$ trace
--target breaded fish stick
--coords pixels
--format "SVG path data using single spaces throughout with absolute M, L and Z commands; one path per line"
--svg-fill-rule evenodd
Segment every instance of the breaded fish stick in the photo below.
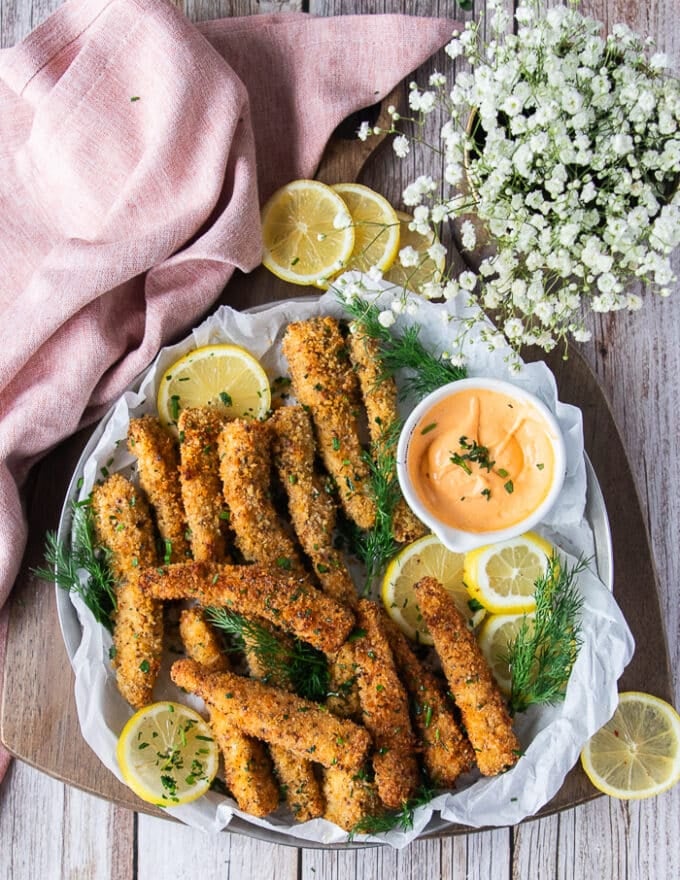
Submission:
M 271 764 L 264 743 L 244 734 L 232 725 L 224 715 L 214 708 L 210 708 L 210 725 L 223 756 L 225 781 L 240 809 L 253 815 L 264 816 L 276 809 L 279 801 L 278 787 L 272 773 Z M 180 618 L 180 633 L 187 655 L 198 664 L 205 673 L 228 671 L 228 660 L 221 648 L 215 632 L 206 620 L 202 610 L 194 607 L 182 611 Z
M 429 777 L 438 787 L 451 788 L 460 774 L 474 766 L 475 752 L 456 721 L 442 691 L 441 685 L 432 672 L 419 661 L 402 632 L 390 621 L 386 621 L 388 638 L 401 678 L 409 692 L 414 710 L 412 714 L 422 748 L 422 758 Z
M 356 604 L 357 596 L 354 584 L 341 555 L 333 546 L 333 534 L 336 522 L 336 510 L 334 501 L 328 493 L 324 491 L 314 469 L 315 445 L 313 430 L 309 414 L 300 406 L 285 406 L 276 411 L 270 421 L 274 439 L 273 443 L 274 461 L 288 497 L 291 520 L 303 550 L 312 561 L 315 572 L 324 591 L 338 601 L 351 606 Z
M 271 500 L 270 487 L 271 432 L 268 425 L 262 422 L 242 420 L 235 420 L 226 424 L 219 436 L 218 445 L 224 498 L 230 510 L 230 524 L 236 536 L 236 543 L 247 560 L 273 566 L 285 564 L 288 570 L 303 571 L 302 563 L 293 542 L 282 526 Z
M 172 680 L 179 686 L 201 697 L 209 706 L 222 712 L 230 722 L 249 735 L 280 746 L 303 760 L 312 760 L 327 767 L 337 766 L 348 771 L 358 771 L 366 756 L 371 742 L 368 730 L 348 720 L 336 718 L 318 704 L 253 680 L 229 672 L 206 674 L 193 660 L 179 660 L 174 663 L 171 670 Z
M 363 770 L 355 773 L 334 768 L 323 770 L 322 792 L 326 803 L 324 818 L 351 832 L 365 817 L 380 814 L 383 809 L 374 783 L 368 781 Z
M 137 456 L 140 484 L 155 512 L 159 533 L 167 548 L 166 559 L 171 562 L 181 561 L 189 556 L 189 546 L 186 536 L 186 527 L 180 491 L 178 470 L 179 458 L 174 440 L 164 429 L 156 417 L 146 415 L 139 418 L 131 419 L 128 434 L 128 446 L 132 454 Z
M 313 587 L 298 576 L 273 571 L 265 566 L 253 565 L 224 565 L 192 562 L 172 565 L 161 568 L 147 568 L 141 575 L 142 588 L 156 599 L 195 599 L 203 606 L 224 606 L 250 617 L 261 617 L 326 653 L 338 650 L 354 626 L 354 616 L 351 611 Z
M 420 779 L 415 753 L 415 741 L 410 722 L 407 694 L 398 676 L 383 623 L 381 610 L 376 603 L 368 600 L 360 600 L 357 609 L 358 624 L 367 634 L 356 642 L 355 651 L 359 669 L 359 693 L 364 722 L 373 737 L 376 750 L 372 758 L 376 784 L 380 799 L 389 808 L 398 808 L 413 795 Z
M 341 502 L 348 516 L 360 527 L 366 529 L 373 526 L 375 519 L 375 504 L 368 494 L 369 470 L 363 458 L 356 413 L 358 402 L 357 380 L 349 362 L 348 353 L 337 321 L 330 317 L 319 317 L 288 325 L 282 344 L 282 350 L 288 361 L 294 394 L 301 405 L 310 409 L 317 435 L 320 453 L 326 468 L 337 484 Z
M 214 629 L 208 622 L 202 609 L 195 606 L 182 610 L 180 615 L 179 628 L 180 636 L 186 652 L 195 661 L 207 672 L 221 672 L 229 669 L 229 662 Z
M 180 434 L 180 477 L 181 495 L 189 531 L 192 554 L 195 560 L 219 562 L 230 561 L 227 557 L 228 512 L 222 496 L 222 484 L 219 473 L 219 461 L 217 440 L 224 423 L 219 413 L 214 407 L 207 407 L 183 409 L 178 417 L 178 427 Z
M 323 815 L 324 805 L 320 787 L 310 760 L 304 760 L 292 755 L 280 746 L 271 743 L 270 752 L 275 772 L 289 807 L 298 821 L 304 822 Z M 285 675 L 272 675 L 259 653 L 251 648 L 248 638 L 244 634 L 246 663 L 251 677 L 262 680 L 282 690 L 292 692 L 290 681 Z M 259 620 L 259 625 L 265 627 L 277 641 L 290 640 L 286 635 L 276 631 L 267 621 Z
M 442 585 L 433 577 L 424 577 L 414 588 L 420 610 L 431 634 L 452 694 L 461 712 L 467 735 L 475 751 L 477 764 L 481 773 L 490 776 L 502 772 L 515 764 L 520 753 L 520 745 L 513 731 L 510 717 L 502 696 L 474 636 L 468 628 L 465 620 Z
M 382 375 L 379 344 L 376 340 L 362 333 L 356 324 L 351 324 L 350 329 L 349 344 L 350 357 L 358 378 L 362 397 L 367 415 L 370 438 L 374 449 L 385 443 L 386 435 L 398 421 L 397 390 L 393 377 Z M 426 533 L 427 529 L 410 509 L 402 497 L 394 510 L 392 526 L 395 540 L 401 543 L 411 542 Z
M 161 604 L 141 589 L 139 583 L 139 573 L 142 567 L 156 565 L 157 557 L 153 528 L 148 505 L 142 493 L 120 474 L 113 474 L 101 485 L 95 485 L 92 494 L 92 506 L 97 542 L 110 550 L 110 567 L 117 582 L 116 591 L 117 608 L 114 623 L 113 638 L 114 652 L 113 665 L 116 671 L 117 685 L 121 694 L 133 708 L 138 709 L 151 702 L 154 685 L 159 672 L 162 653 L 163 621 Z
M 361 708 L 358 689 L 358 666 L 355 659 L 354 642 L 346 641 L 337 652 L 327 655 L 329 667 L 329 695 L 326 701 L 329 710 L 340 717 L 347 717 L 359 720 L 361 716 Z

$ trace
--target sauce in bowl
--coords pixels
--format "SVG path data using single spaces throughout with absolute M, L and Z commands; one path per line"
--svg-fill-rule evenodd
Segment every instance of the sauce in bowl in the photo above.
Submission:
M 452 549 L 459 535 L 482 536 L 483 541 L 470 538 L 465 549 L 487 540 L 491 532 L 496 537 L 507 536 L 508 530 L 523 531 L 552 505 L 564 479 L 564 445 L 556 421 L 547 408 L 532 395 L 504 382 L 486 379 L 466 379 L 441 389 L 420 404 L 407 422 L 398 453 L 400 477 L 405 496 L 417 515 Z

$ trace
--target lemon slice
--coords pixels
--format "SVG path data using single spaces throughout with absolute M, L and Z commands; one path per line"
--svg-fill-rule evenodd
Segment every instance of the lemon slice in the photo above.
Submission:
M 433 644 L 432 638 L 423 620 L 415 598 L 414 586 L 424 576 L 434 576 L 450 594 L 459 610 L 468 620 L 471 627 L 477 626 L 485 614 L 484 610 L 470 606 L 470 597 L 463 581 L 463 554 L 451 552 L 433 535 L 427 535 L 404 547 L 388 566 L 383 580 L 381 594 L 383 603 L 390 617 L 410 639 L 429 645 Z
M 589 741 L 581 752 L 582 767 L 597 789 L 613 797 L 625 799 L 640 799 L 660 794 L 680 781 L 680 717 L 673 707 L 659 698 L 640 692 L 624 692 L 619 695 L 619 704 L 613 716 Z
M 143 800 L 159 806 L 175 806 L 193 801 L 207 792 L 217 772 L 219 761 L 219 750 L 206 721 L 193 709 L 175 702 L 156 702 L 139 710 L 128 720 L 119 737 L 116 753 L 124 782 Z
M 398 253 L 400 240 L 400 225 L 396 212 L 384 197 L 366 186 L 354 183 L 339 183 L 330 187 L 343 198 L 351 215 L 354 228 L 355 240 L 353 251 L 346 268 L 367 271 L 374 266 L 384 272 L 393 264 Z
M 527 614 L 496 614 L 488 615 L 484 621 L 477 636 L 478 643 L 502 692 L 507 696 L 511 694 L 512 679 L 511 670 L 507 662 L 502 659 L 508 652 L 508 647 L 515 639 L 526 619 L 529 629 L 529 633 L 533 631 L 533 613 Z
M 413 219 L 412 215 L 400 211 L 396 212 L 400 225 L 400 234 L 399 251 L 392 266 L 385 272 L 384 279 L 400 287 L 419 293 L 423 285 L 430 281 L 441 282 L 445 268 L 445 260 L 443 256 L 435 261 L 427 254 L 427 250 L 433 245 L 440 242 L 434 230 L 430 235 L 424 235 L 408 228 Z M 414 266 L 402 266 L 399 257 L 399 252 L 406 247 L 412 247 L 418 255 L 418 263 Z
M 179 413 L 186 408 L 210 405 L 221 409 L 228 418 L 246 417 L 260 419 L 265 416 L 271 405 L 271 395 L 268 377 L 256 358 L 242 347 L 230 344 L 217 344 L 198 348 L 186 354 L 168 368 L 160 380 L 157 398 L 157 407 L 160 421 L 175 430 Z
M 280 279 L 299 285 L 325 285 L 328 278 L 336 274 L 346 266 L 354 247 L 355 234 L 347 207 L 339 195 L 323 183 L 312 180 L 298 180 L 284 186 L 273 194 L 263 208 L 261 217 L 264 247 L 263 264 Z
M 535 607 L 535 581 L 546 573 L 549 560 L 553 552 L 551 544 L 534 532 L 528 532 L 520 536 L 473 550 L 465 555 L 464 579 L 471 596 L 488 610 L 497 613 L 513 614 L 533 611 Z

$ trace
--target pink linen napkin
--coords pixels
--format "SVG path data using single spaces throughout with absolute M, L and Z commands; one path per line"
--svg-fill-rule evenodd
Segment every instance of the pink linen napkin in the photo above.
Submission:
M 152 359 L 161 345 L 193 326 L 219 295 L 236 267 L 249 272 L 260 262 L 259 202 L 287 180 L 313 175 L 330 134 L 345 116 L 384 97 L 391 88 L 447 41 L 455 22 L 389 15 L 318 18 L 295 14 L 226 19 L 193 26 L 166 0 L 70 0 L 20 45 L 0 52 L 0 542 L 0 608 L 4 605 L 19 568 L 27 534 L 19 491 L 33 462 L 79 427 L 96 419 Z M 0 612 L 0 683 L 7 613 Z M 0 780 L 9 760 L 0 746 Z

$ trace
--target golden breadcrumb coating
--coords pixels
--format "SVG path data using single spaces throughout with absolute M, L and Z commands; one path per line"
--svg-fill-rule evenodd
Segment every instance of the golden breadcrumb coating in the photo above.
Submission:
M 143 493 L 120 474 L 113 474 L 103 484 L 95 486 L 92 493 L 92 507 L 97 543 L 106 547 L 110 552 L 109 563 L 116 582 L 116 597 L 117 607 L 114 620 L 113 640 L 114 652 L 113 664 L 120 693 L 134 709 L 139 709 L 153 701 L 153 688 L 159 672 L 162 653 L 163 627 L 162 607 L 160 603 L 139 587 L 139 574 L 142 567 L 155 565 L 157 561 L 154 532 L 148 506 Z
M 269 748 L 276 776 L 289 807 L 298 821 L 304 821 L 321 816 L 324 808 L 321 790 L 311 762 L 292 755 L 282 747 L 272 744 Z M 267 666 L 259 652 L 253 649 L 248 636 L 244 634 L 246 666 L 251 677 L 263 681 L 282 690 L 293 691 L 290 680 L 285 674 L 273 673 Z M 284 643 L 292 644 L 292 639 L 286 634 L 276 630 L 268 621 L 258 620 L 258 625 L 265 627 L 272 636 L 284 647 Z
M 361 770 L 357 773 L 332 768 L 322 770 L 323 777 L 322 790 L 325 801 L 324 817 L 345 830 L 352 831 L 362 819 L 382 813 L 383 809 L 374 783 L 367 781 L 365 772 Z
M 242 733 L 218 710 L 210 709 L 210 726 L 223 756 L 225 781 L 240 809 L 253 815 L 264 816 L 277 808 L 279 800 L 279 789 L 272 772 L 271 762 L 263 743 Z M 204 612 L 198 607 L 182 610 L 180 618 L 180 633 L 187 655 L 198 664 L 204 672 L 220 672 L 229 670 L 228 659 L 222 650 L 217 635 L 205 618 Z
M 282 350 L 288 362 L 294 393 L 299 403 L 310 409 L 318 440 L 318 448 L 326 468 L 337 484 L 340 500 L 348 516 L 361 528 L 371 528 L 375 521 L 375 505 L 369 494 L 369 469 L 363 458 L 357 418 L 358 396 L 357 380 L 349 361 L 347 349 L 341 333 L 338 321 L 330 317 L 319 317 L 288 325 L 282 343 Z
M 407 639 L 392 621 L 385 621 L 388 637 L 401 679 L 411 697 L 413 723 L 417 731 L 423 761 L 429 777 L 437 787 L 451 788 L 460 774 L 470 769 L 475 763 L 475 753 L 454 717 L 451 707 L 447 705 L 441 684 L 431 670 L 424 666 L 413 652 Z
M 222 494 L 222 483 L 220 478 L 217 440 L 224 423 L 222 417 L 214 407 L 206 407 L 183 409 L 178 417 L 178 427 L 180 434 L 180 479 L 181 493 L 190 539 L 192 553 L 194 560 L 216 562 L 229 561 L 227 551 L 228 520 L 229 516 Z
M 207 672 L 226 671 L 229 667 L 229 662 L 219 638 L 215 630 L 206 619 L 204 611 L 199 607 L 195 606 L 181 611 L 179 625 L 180 636 L 187 655 L 197 662 Z
M 351 611 L 313 587 L 304 578 L 257 565 L 227 565 L 189 562 L 145 570 L 141 575 L 142 586 L 155 599 L 196 599 L 203 607 L 214 606 L 227 607 L 248 617 L 261 617 L 326 653 L 337 651 L 341 646 L 354 626 L 354 616 Z
M 503 772 L 517 762 L 521 748 L 512 728 L 512 724 L 505 702 L 473 634 L 468 628 L 466 620 L 456 607 L 448 593 L 435 578 L 425 577 L 415 585 L 415 594 L 423 617 L 432 637 L 452 694 L 460 710 L 467 735 L 475 751 L 477 764 L 481 773 L 488 776 Z
M 175 661 L 171 669 L 172 680 L 180 687 L 199 696 L 212 708 L 218 709 L 236 726 L 246 734 L 280 746 L 303 760 L 311 760 L 324 766 L 356 771 L 361 767 L 371 744 L 371 737 L 366 729 L 348 720 L 336 718 L 323 706 L 255 680 L 242 677 L 229 672 L 206 674 L 193 660 Z
M 398 420 L 397 397 L 396 383 L 391 376 L 384 376 L 381 368 L 379 343 L 374 339 L 362 333 L 356 324 L 352 324 L 348 343 L 351 360 L 358 378 L 362 397 L 367 416 L 369 432 L 373 447 L 379 447 L 385 435 Z M 404 499 L 400 498 L 394 511 L 392 524 L 395 540 L 401 543 L 411 542 L 427 533 L 427 529 L 409 508 Z
M 419 772 L 415 752 L 415 740 L 410 721 L 407 693 L 397 673 L 383 622 L 381 609 L 375 602 L 360 599 L 357 609 L 358 626 L 367 634 L 356 641 L 355 652 L 359 670 L 359 693 L 364 723 L 373 736 L 375 749 L 372 759 L 377 789 L 381 800 L 388 807 L 397 809 L 415 793 L 419 780 Z
M 128 434 L 128 446 L 132 454 L 137 456 L 140 484 L 154 510 L 159 533 L 167 548 L 166 556 L 170 562 L 181 561 L 189 556 L 189 546 L 186 536 L 186 527 L 180 490 L 178 469 L 179 459 L 175 441 L 162 426 L 158 419 L 148 414 L 139 418 L 131 419 Z
M 356 604 L 357 596 L 354 584 L 341 555 L 333 546 L 333 534 L 336 522 L 336 509 L 334 500 L 324 489 L 314 469 L 315 445 L 312 423 L 306 411 L 301 406 L 287 406 L 279 409 L 270 420 L 273 436 L 274 461 L 287 494 L 289 511 L 294 528 L 303 550 L 311 560 L 316 574 L 323 590 L 338 601 L 351 606 Z
M 361 707 L 359 699 L 358 682 L 358 668 L 355 658 L 354 644 L 351 640 L 343 644 L 337 652 L 327 655 L 329 674 L 329 695 L 326 702 L 329 710 L 340 717 L 348 717 L 357 720 L 361 720 Z
M 279 802 L 279 788 L 273 774 L 271 761 L 264 743 L 257 739 L 243 733 L 235 727 L 231 719 L 213 707 L 209 707 L 211 728 L 223 756 L 225 781 L 240 809 L 252 815 L 262 817 L 276 809 Z
M 230 525 L 236 537 L 236 543 L 246 560 L 271 565 L 285 563 L 289 570 L 302 571 L 302 563 L 292 540 L 282 525 L 271 500 L 271 431 L 267 423 L 243 420 L 235 420 L 225 425 L 218 439 L 219 458 L 224 498 L 230 511 Z

